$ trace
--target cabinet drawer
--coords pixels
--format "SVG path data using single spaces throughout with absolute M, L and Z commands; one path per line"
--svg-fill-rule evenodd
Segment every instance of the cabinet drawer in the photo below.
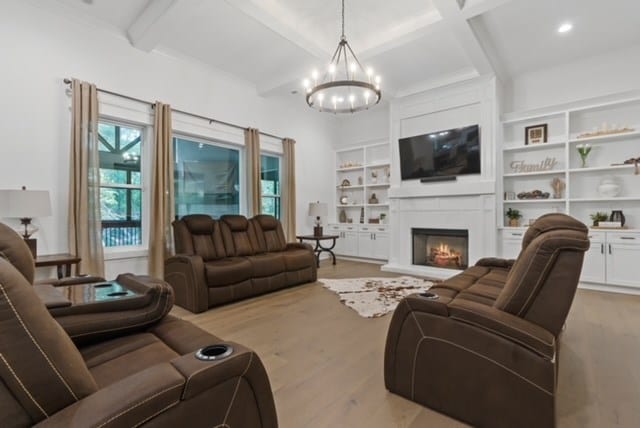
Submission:
M 607 242 L 612 243 L 624 244 L 635 245 L 640 245 L 640 233 L 609 232 L 607 235 Z
M 589 230 L 588 237 L 591 242 L 599 243 L 604 242 L 605 242 L 606 238 L 606 234 L 605 232 L 597 231 L 593 231 Z
M 505 230 L 503 231 L 502 232 L 502 239 L 507 240 L 517 240 L 521 241 L 524 237 L 525 231 L 509 231 Z

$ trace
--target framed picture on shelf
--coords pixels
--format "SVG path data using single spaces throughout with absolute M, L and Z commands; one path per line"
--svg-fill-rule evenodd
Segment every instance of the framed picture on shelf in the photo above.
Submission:
M 525 145 L 544 143 L 546 143 L 548 139 L 548 126 L 546 123 L 544 124 L 529 126 L 525 127 Z

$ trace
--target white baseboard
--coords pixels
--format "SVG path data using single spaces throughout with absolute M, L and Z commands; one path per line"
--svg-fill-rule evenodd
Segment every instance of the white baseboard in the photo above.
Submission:
M 638 288 L 626 287 L 622 286 L 610 285 L 594 283 L 586 283 L 582 282 L 578 284 L 578 288 L 583 289 L 597 291 L 616 293 L 623 294 L 636 295 L 640 295 L 640 289 Z

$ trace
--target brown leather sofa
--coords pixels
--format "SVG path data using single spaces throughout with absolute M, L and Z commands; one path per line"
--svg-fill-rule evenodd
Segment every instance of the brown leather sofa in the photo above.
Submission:
M 3 248 L 0 252 L 0 379 L 0 426 L 8 428 L 33 426 L 44 427 L 126 427 L 140 426 L 167 427 L 277 427 L 275 408 L 268 378 L 260 359 L 255 353 L 239 344 L 224 341 L 184 321 L 164 315 L 159 320 L 131 326 L 137 332 L 125 331 L 116 325 L 109 340 L 99 340 L 100 336 L 94 336 L 91 343 L 77 347 L 43 304 L 28 280 L 12 263 L 17 253 Z M 119 316 L 113 310 L 106 319 L 101 317 L 106 314 L 97 313 L 92 326 L 97 332 L 111 329 L 110 319 Z M 169 292 L 155 300 L 159 303 L 164 302 L 163 315 L 170 309 L 173 299 L 171 289 L 165 284 L 161 289 Z M 20 263 L 20 267 L 29 270 L 28 263 Z M 12 253 L 12 261 L 6 257 L 6 253 Z
M 287 243 L 280 222 L 272 216 L 259 215 L 249 219 L 239 215 L 224 215 L 217 221 L 206 215 L 188 215 L 173 222 L 176 255 L 165 260 L 165 280 L 174 288 L 177 304 L 193 312 L 202 312 L 211 307 L 295 285 L 315 281 L 317 277 L 316 261 L 311 245 L 296 243 Z
M 564 324 L 576 291 L 585 252 L 589 248 L 588 229 L 584 224 L 564 214 L 548 214 L 540 218 L 526 231 L 518 260 L 484 259 L 461 273 L 431 288 L 430 292 L 408 296 L 400 303 L 393 316 L 387 336 L 384 372 L 387 390 L 477 427 L 555 427 L 555 398 L 558 364 L 558 337 Z

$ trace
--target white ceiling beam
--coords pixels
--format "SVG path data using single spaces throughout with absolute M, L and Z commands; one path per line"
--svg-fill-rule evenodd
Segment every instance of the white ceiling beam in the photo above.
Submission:
M 129 27 L 126 32 L 129 40 L 133 46 L 146 52 L 153 50 L 161 41 L 167 30 L 183 24 L 202 0 L 155 0 L 149 1 L 146 7 Z
M 462 14 L 464 18 L 468 20 L 474 17 L 485 13 L 507 3 L 508 3 L 514 0 L 467 0 L 466 4 L 461 8 Z
M 458 4 L 455 0 L 432 0 L 434 5 L 439 12 L 466 54 L 473 66 L 480 75 L 493 73 L 497 75 L 499 79 L 504 79 L 503 68 L 500 63 L 495 63 L 497 58 L 496 55 L 488 54 L 471 24 L 464 16 Z
M 265 8 L 250 0 L 224 0 L 230 5 L 257 21 L 285 39 L 301 48 L 316 58 L 321 59 L 331 55 L 331 53 L 317 44 L 311 39 L 285 23 L 272 13 Z

